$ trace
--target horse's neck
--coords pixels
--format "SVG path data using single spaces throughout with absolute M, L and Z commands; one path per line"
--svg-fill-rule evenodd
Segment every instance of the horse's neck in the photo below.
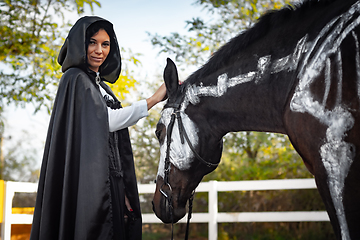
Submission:
M 232 77 L 226 74 L 219 75 L 217 85 L 207 86 L 192 86 L 189 88 L 186 100 L 190 103 L 185 111 L 189 111 L 189 115 L 198 117 L 198 125 L 207 123 L 216 125 L 209 126 L 215 131 L 218 131 L 221 136 L 228 132 L 243 131 L 264 131 L 285 133 L 282 120 L 282 114 L 286 100 L 285 94 L 280 89 L 283 84 L 256 83 L 255 73 L 251 72 L 242 76 L 239 75 Z M 203 116 L 198 116 L 203 113 Z
M 233 131 L 261 131 L 285 133 L 283 122 L 283 114 L 290 92 L 293 88 L 295 77 L 295 70 L 297 69 L 301 55 L 305 46 L 306 36 L 294 42 L 294 46 L 289 49 L 288 53 L 281 57 L 274 56 L 267 53 L 262 54 L 249 51 L 243 55 L 243 60 L 217 72 L 197 83 L 189 84 L 186 90 L 185 98 L 183 106 L 185 108 L 189 106 L 188 112 L 193 108 L 198 112 L 205 111 L 208 118 L 212 118 L 211 122 L 218 122 L 217 126 L 219 133 L 224 134 Z M 201 101 L 201 110 L 196 107 Z

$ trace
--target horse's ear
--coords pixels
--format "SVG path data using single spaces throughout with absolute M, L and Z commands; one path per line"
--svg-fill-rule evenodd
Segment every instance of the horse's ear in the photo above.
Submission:
M 176 93 L 179 85 L 178 80 L 178 75 L 176 66 L 174 62 L 169 58 L 167 58 L 167 64 L 165 68 L 163 77 L 165 82 L 166 87 L 168 96 L 169 96 L 169 99 Z

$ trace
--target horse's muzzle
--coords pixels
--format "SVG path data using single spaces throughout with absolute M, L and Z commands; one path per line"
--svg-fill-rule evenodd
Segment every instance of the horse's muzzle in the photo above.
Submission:
M 175 207 L 178 205 L 177 204 L 173 202 L 170 204 L 167 198 L 163 195 L 157 191 L 154 196 L 154 198 L 152 202 L 153 206 L 153 210 L 155 214 L 162 222 L 167 224 L 170 223 L 175 223 L 185 216 L 186 212 L 186 211 L 185 207 L 181 208 Z

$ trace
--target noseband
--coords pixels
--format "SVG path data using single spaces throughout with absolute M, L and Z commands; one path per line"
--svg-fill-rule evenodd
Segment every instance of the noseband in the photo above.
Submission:
M 203 159 L 197 152 L 195 148 L 191 142 L 186 132 L 181 118 L 180 109 L 181 101 L 178 103 L 167 103 L 163 108 L 175 108 L 171 116 L 170 122 L 167 128 L 167 144 L 165 160 L 164 175 L 164 182 L 160 188 L 160 192 L 165 198 L 167 200 L 172 224 L 173 226 L 173 217 L 172 194 L 172 188 L 169 181 L 170 165 L 170 153 L 171 137 L 176 118 L 178 121 L 178 126 L 180 137 L 181 143 L 184 144 L 185 140 L 197 159 L 208 167 L 217 167 L 219 163 L 214 164 Z M 189 199 L 189 209 L 186 229 L 185 240 L 189 239 L 188 238 L 189 224 L 191 218 L 192 210 L 192 203 L 194 195 L 194 190 Z M 166 185 L 169 189 L 169 194 L 162 189 Z M 173 229 L 172 227 L 171 239 L 173 239 Z

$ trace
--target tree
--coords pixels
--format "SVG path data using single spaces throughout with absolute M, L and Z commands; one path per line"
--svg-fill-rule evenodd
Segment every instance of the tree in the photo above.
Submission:
M 85 5 L 88 5 L 92 11 L 94 5 L 101 7 L 100 3 L 96 0 L 48 0 L 44 1 L 34 0 L 2 0 L 0 3 L 0 15 L 1 19 L 0 26 L 0 94 L 1 99 L 0 103 L 0 111 L 5 104 L 14 103 L 23 105 L 30 102 L 34 104 L 37 110 L 44 105 L 50 110 L 56 87 L 61 76 L 60 66 L 57 62 L 58 53 L 66 35 L 71 25 L 67 22 L 65 15 L 75 11 L 79 14 L 83 13 Z M 112 87 L 116 92 L 127 93 L 136 82 L 130 71 L 124 63 L 123 66 L 123 73 L 119 80 Z M 136 59 L 136 55 L 129 51 L 122 49 L 122 53 L 126 53 L 125 62 L 137 65 L 140 62 Z
M 149 113 L 149 116 L 143 119 L 140 123 L 130 127 L 130 132 L 134 156 L 136 172 L 137 176 L 137 180 L 142 183 L 150 183 L 154 181 L 156 177 L 158 164 L 160 156 L 159 144 L 155 134 L 156 125 L 160 117 L 161 109 L 161 104 L 155 105 Z M 161 85 L 161 78 L 157 77 L 158 80 L 154 83 L 146 82 L 142 82 L 138 89 L 143 89 L 144 92 L 134 91 L 139 97 L 139 99 L 143 99 L 153 93 L 154 93 L 157 87 Z
M 9 147 L 3 157 L 5 161 L 3 162 L 4 164 L 1 169 L 1 179 L 7 181 L 36 182 L 38 179 L 39 171 L 38 167 L 37 150 L 32 147 L 30 143 L 31 143 L 33 137 L 27 131 L 23 131 L 21 140 L 18 140 L 16 143 Z
M 122 63 L 122 67 L 121 74 L 118 80 L 113 84 L 108 84 L 119 99 L 124 99 L 124 95 L 129 93 L 131 89 L 134 89 L 137 82 L 134 76 L 134 70 L 128 66 L 132 65 L 132 67 L 137 67 L 141 66 L 141 62 L 136 58 L 142 54 L 137 53 L 133 53 L 130 49 L 127 50 L 123 48 L 121 48 Z
M 71 26 L 67 21 L 66 15 L 75 12 L 79 14 L 83 13 L 85 6 L 89 6 L 92 11 L 94 5 L 101 6 L 97 0 L 47 0 L 43 1 L 35 0 L 0 0 L 0 99 L 0 138 L 2 141 L 4 130 L 6 126 L 4 117 L 2 113 L 6 105 L 13 103 L 17 106 L 24 106 L 29 103 L 35 105 L 35 111 L 38 111 L 44 105 L 50 113 L 52 102 L 55 95 L 57 85 L 62 74 L 57 59 L 58 54 L 67 33 Z M 139 65 L 140 63 L 137 58 L 138 54 L 134 54 L 129 50 L 121 49 L 123 60 L 123 71 L 116 84 L 110 84 L 112 89 L 118 94 L 120 98 L 134 86 L 136 81 L 128 65 Z M 26 163 L 31 164 L 29 156 L 20 157 L 19 150 L 13 149 L 8 149 L 5 153 L 0 146 L 0 155 L 6 162 L 5 169 L 1 167 L 3 174 L 9 173 L 8 176 L 20 176 L 22 174 L 14 175 L 11 171 L 11 165 L 13 171 L 20 171 L 15 167 L 26 166 Z M 21 180 L 14 177 L 10 178 L 13 180 Z M 24 142 L 17 144 L 27 144 Z
M 0 77 L 0 95 L 3 101 L 0 102 L 0 109 L 6 104 L 12 102 L 19 104 L 23 104 L 26 102 L 32 102 L 38 110 L 44 103 L 49 109 L 53 94 L 51 93 L 52 87 L 56 85 L 60 76 L 60 67 L 57 63 L 57 55 L 63 41 L 62 29 L 69 24 L 65 24 L 65 14 L 74 11 L 81 14 L 86 3 L 92 9 L 94 4 L 100 7 L 100 3 L 95 0 L 48 0 L 44 1 L 34 0 L 2 0 L 0 3 L 0 15 L 1 19 L 0 26 L 0 60 L 1 64 Z
M 168 36 L 161 36 L 157 34 L 152 34 L 148 33 L 151 39 L 153 45 L 160 48 L 160 53 L 175 54 L 177 62 L 189 65 L 203 65 L 209 57 L 221 46 L 233 37 L 237 35 L 242 31 L 252 26 L 260 16 L 269 10 L 281 8 L 284 4 L 289 3 L 289 0 L 215 0 L 195 0 L 195 4 L 201 5 L 212 15 L 213 21 L 206 22 L 200 18 L 194 18 L 186 22 L 188 29 L 189 35 L 181 35 L 175 32 Z
M 25 103 L 33 103 L 37 111 L 43 104 L 50 110 L 52 98 L 55 94 L 54 88 L 57 84 L 60 77 L 60 67 L 57 61 L 57 55 L 63 41 L 62 32 L 68 24 L 65 23 L 65 15 L 71 12 L 75 11 L 79 14 L 83 12 L 83 8 L 88 4 L 92 10 L 94 3 L 100 7 L 100 3 L 95 0 L 47 0 L 43 1 L 35 0 L 0 0 L 0 95 L 1 99 L 0 104 L 0 138 L 2 143 L 4 139 L 3 134 L 6 126 L 3 114 L 4 106 L 10 103 L 17 105 L 25 106 Z M 37 177 L 36 170 L 33 169 L 34 163 L 34 154 L 30 154 L 34 149 L 28 149 L 27 153 L 19 151 L 19 146 L 25 145 L 24 137 L 22 142 L 14 144 L 14 147 L 9 148 L 7 152 L 3 152 L 2 145 L 0 145 L 1 167 L 2 179 L 11 180 L 25 180 L 34 181 Z M 29 174 L 32 172 L 36 174 Z
M 311 177 L 311 174 L 307 170 L 300 157 L 290 143 L 286 136 L 272 133 L 250 132 L 240 132 L 236 133 L 228 133 L 225 139 L 225 145 L 222 157 L 221 163 L 216 171 L 205 177 L 205 180 L 215 179 L 224 181 L 245 180 L 261 180 L 272 179 L 295 178 L 302 178 Z

